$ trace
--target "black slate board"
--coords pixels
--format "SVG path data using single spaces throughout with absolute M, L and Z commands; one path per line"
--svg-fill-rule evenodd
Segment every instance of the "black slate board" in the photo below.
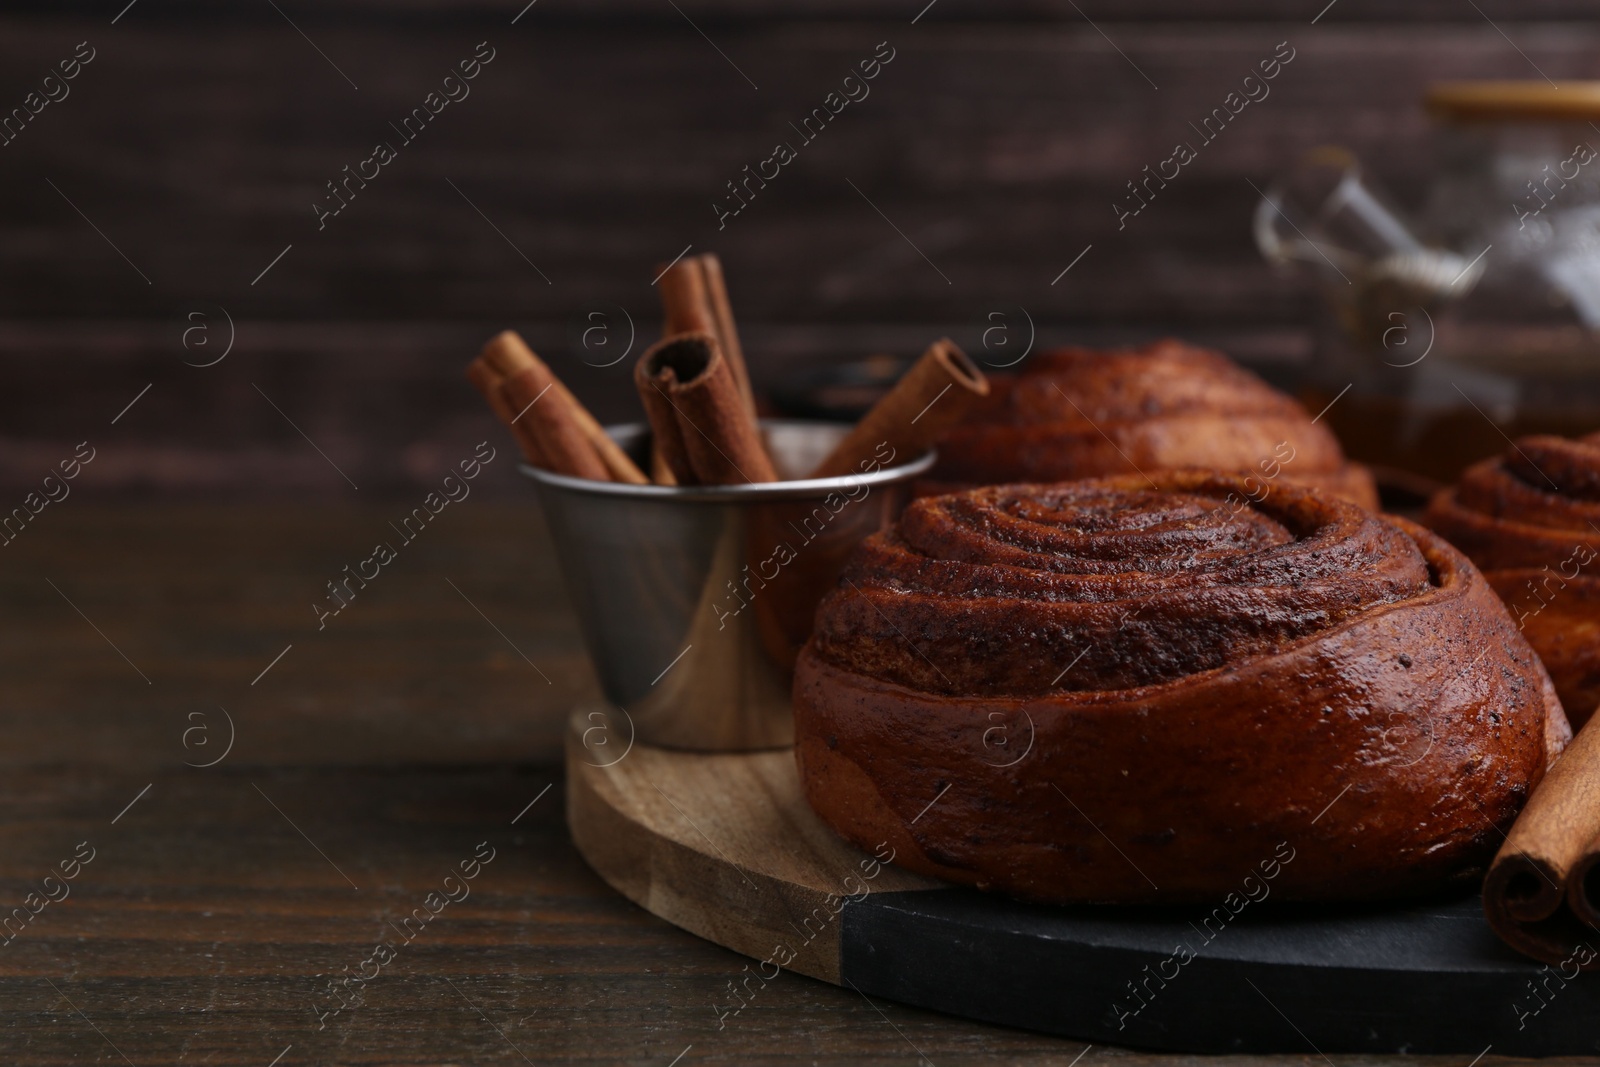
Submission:
M 1311 908 L 1262 902 L 1203 929 L 1203 909 L 1040 908 L 965 889 L 875 894 L 843 910 L 841 974 L 862 991 L 941 1011 L 1095 1042 L 1199 1053 L 1426 1053 L 1572 1055 L 1600 1052 L 1600 974 L 1571 979 L 1513 952 L 1492 936 L 1476 896 L 1399 905 Z M 1181 964 L 1180 944 L 1194 957 Z

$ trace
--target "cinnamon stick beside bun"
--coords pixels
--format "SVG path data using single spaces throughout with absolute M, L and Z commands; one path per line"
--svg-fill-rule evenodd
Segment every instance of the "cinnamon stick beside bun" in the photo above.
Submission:
M 1291 399 L 1220 353 L 1167 338 L 1140 348 L 1105 349 L 1064 348 L 1035 355 L 1017 375 L 991 375 L 990 401 L 939 441 L 940 461 L 929 477 L 952 487 L 1027 481 L 1056 481 L 1183 468 L 1217 469 L 1300 482 L 1374 509 L 1379 501 L 1370 472 L 1346 460 L 1334 434 Z
M 1570 730 L 1544 670 L 1487 584 L 1466 558 L 1428 530 L 1286 483 L 1252 506 L 1239 475 L 1150 470 L 1141 475 L 1056 485 L 1008 485 L 916 500 L 893 528 L 868 539 L 818 611 L 816 631 L 799 658 L 795 688 L 797 759 L 809 804 L 844 837 L 868 847 L 887 841 L 907 868 L 1045 903 L 1216 901 L 1269 860 L 1277 869 L 1271 892 L 1282 899 L 1356 899 L 1422 892 L 1477 878 Z
M 889 455 L 919 456 L 935 443 L 941 434 L 961 421 L 990 392 L 986 377 L 952 341 L 943 337 L 928 348 L 920 358 L 810 474 L 811 478 L 836 477 L 857 472 L 862 462 L 871 460 L 887 447 Z
M 1592 724 L 1583 728 L 1531 797 L 1492 864 L 1483 889 L 1484 912 L 1492 929 L 1508 944 L 1527 955 L 1558 966 L 1576 965 L 1585 970 L 1600 968 L 1600 959 L 1587 944 L 1600 922 L 1593 872 L 1600 863 L 1600 731 Z M 1589 948 L 1585 959 L 1579 949 Z

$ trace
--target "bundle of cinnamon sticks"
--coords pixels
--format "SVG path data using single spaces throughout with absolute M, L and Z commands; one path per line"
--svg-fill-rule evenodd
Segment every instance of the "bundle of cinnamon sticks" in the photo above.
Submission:
M 468 378 L 512 432 L 530 465 L 578 478 L 659 485 L 737 485 L 781 480 L 761 434 L 756 401 L 719 262 L 714 254 L 683 258 L 662 269 L 658 279 L 665 320 L 662 340 L 649 348 L 635 366 L 634 379 L 652 432 L 648 474 L 604 432 L 599 423 L 515 332 L 506 331 L 493 338 L 467 369 Z M 921 454 L 989 392 L 986 378 L 952 342 L 942 339 L 930 347 L 913 367 L 816 469 L 802 474 L 815 478 L 855 474 L 886 453 L 909 460 Z

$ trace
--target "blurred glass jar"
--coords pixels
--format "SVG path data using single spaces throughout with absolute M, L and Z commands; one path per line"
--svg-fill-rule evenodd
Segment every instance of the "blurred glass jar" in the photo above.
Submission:
M 1269 260 L 1311 263 L 1322 277 L 1325 317 L 1318 330 L 1318 357 L 1305 384 L 1305 400 L 1315 411 L 1339 397 L 1326 416 L 1352 456 L 1375 466 L 1382 481 L 1418 489 L 1453 479 L 1463 466 L 1505 449 L 1507 436 L 1544 432 L 1576 435 L 1600 428 L 1600 83 L 1480 82 L 1435 84 L 1427 95 L 1427 107 L 1439 124 L 1439 169 L 1419 218 L 1409 221 L 1363 176 L 1354 158 L 1337 148 L 1315 151 L 1269 193 L 1256 216 L 1256 239 Z M 1289 233 L 1313 247 L 1295 248 Z

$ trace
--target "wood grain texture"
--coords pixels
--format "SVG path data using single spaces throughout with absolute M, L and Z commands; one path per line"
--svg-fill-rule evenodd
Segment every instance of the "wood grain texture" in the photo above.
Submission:
M 9 487 L 14 505 L 84 439 L 100 451 L 84 483 L 100 499 L 158 494 L 215 499 L 317 498 L 338 505 L 372 494 L 414 502 L 482 439 L 514 455 L 512 438 L 462 375 L 462 366 L 490 335 L 479 325 L 443 321 L 400 324 L 241 322 L 238 350 L 214 368 L 184 367 L 175 327 L 121 320 L 109 322 L 0 323 L 0 363 L 8 388 L 0 393 L 0 405 L 29 398 L 0 423 L 0 487 Z M 840 360 L 873 351 L 921 351 L 930 336 L 963 336 L 958 324 L 924 323 L 799 323 L 746 331 L 746 344 L 761 344 L 769 376 L 815 364 L 818 351 Z M 603 422 L 644 421 L 628 361 L 601 368 L 561 352 L 562 324 L 519 324 L 537 350 L 551 352 L 550 365 Z M 1283 370 L 1286 360 L 1308 354 L 1305 332 L 1291 329 L 1186 333 Z M 502 500 L 527 500 L 527 487 L 507 462 L 486 472 L 475 491 Z M 318 447 L 362 489 L 358 493 L 316 452 Z M 970 351 L 982 352 L 979 328 L 970 323 Z M 113 426 L 112 421 L 148 385 L 152 388 Z M 1128 335 L 1099 331 L 1091 339 L 1108 342 Z M 1040 331 L 1040 345 L 1068 338 Z M 74 368 L 70 388 L 62 383 L 63 366 Z
M 1206 0 L 1199 4 L 1182 0 L 1093 0 L 1089 3 L 1074 3 L 1069 0 L 1001 0 L 985 5 L 952 5 L 938 17 L 955 22 L 999 19 L 1065 21 L 1088 17 L 1100 22 L 1142 21 L 1247 20 L 1305 23 L 1327 5 L 1305 4 L 1296 0 Z M 1421 0 L 1403 5 L 1385 4 L 1378 0 L 1349 0 L 1323 15 L 1322 21 L 1381 23 L 1478 21 L 1484 12 L 1500 23 L 1584 18 L 1591 12 L 1578 0 L 1537 0 L 1523 5 L 1506 0 L 1481 4 L 1481 14 L 1444 0 Z M 840 0 L 786 0 L 780 5 L 762 4 L 754 0 L 719 0 L 691 10 L 728 19 L 770 18 L 775 11 L 787 18 L 851 18 L 890 21 L 903 21 L 910 12 L 921 12 L 925 5 L 905 4 L 895 0 L 873 0 L 853 4 Z M 660 11 L 643 0 L 610 0 L 596 7 L 607 15 L 658 16 Z M 482 3 L 489 10 L 489 0 L 463 0 L 469 3 Z M 367 4 L 374 0 L 346 0 L 353 4 Z M 925 21 L 934 17 L 931 11 L 921 17 Z M 428 0 L 410 0 L 419 7 Z
M 400 540 L 388 526 L 407 506 L 184 508 L 160 510 L 92 505 L 93 463 L 77 478 L 75 495 L 45 509 L 17 539 L 0 549 L 0 598 L 7 620 L 1 646 L 0 765 L 91 764 L 122 767 L 172 767 L 213 758 L 184 748 L 183 731 L 199 723 L 225 738 L 221 706 L 238 724 L 233 760 L 262 764 L 558 762 L 566 710 L 598 695 L 536 508 L 482 505 L 474 496 L 450 506 L 321 631 L 311 603 L 326 599 L 326 583 L 370 553 L 376 539 Z M 496 475 L 501 456 L 478 480 Z M 280 651 L 293 648 L 261 677 Z
M 748 960 L 652 917 L 606 886 L 570 845 L 558 762 L 569 709 L 596 696 L 546 541 L 529 509 L 465 504 L 447 512 L 378 584 L 317 635 L 305 592 L 365 541 L 386 510 L 295 505 L 143 508 L 97 506 L 74 495 L 0 552 L 0 767 L 0 909 L 16 907 L 81 840 L 98 850 L 62 902 L 50 904 L 0 955 L 0 1061 L 25 1067 L 96 1063 L 131 1063 L 254 1067 L 303 1065 L 666 1064 L 737 1064 L 910 1064 L 921 1051 L 941 1067 L 1010 1064 L 1070 1067 L 1085 1050 L 1081 1043 L 963 1022 L 785 973 L 720 1031 L 713 1007 Z M 498 851 L 463 903 L 449 905 L 370 985 L 364 1002 L 317 1030 L 315 975 L 357 970 L 391 923 L 409 913 L 482 840 Z M 240 726 L 235 750 L 214 769 L 188 768 L 181 734 L 220 702 Z M 1199 1062 L 1095 1047 L 1079 1067 Z M 1464 1058 L 1334 1058 L 1353 1067 L 1460 1067 Z M 43 579 L 48 575 L 152 679 L 149 687 Z M 443 579 L 448 576 L 555 682 L 549 687 Z M 291 640 L 296 647 L 252 688 L 250 681 Z M 1282 1059 L 1238 1057 L 1230 1067 L 1267 1067 Z
M 15 457 L 79 432 L 76 421 L 104 408 L 107 420 L 149 382 L 162 420 L 119 423 L 138 447 L 130 489 L 304 491 L 310 480 L 289 455 L 299 438 L 249 387 L 254 381 L 331 454 L 353 453 L 351 477 L 400 488 L 421 483 L 391 458 L 406 447 L 437 448 L 450 424 L 483 419 L 482 404 L 458 381 L 459 367 L 496 330 L 519 328 L 597 413 L 635 411 L 621 366 L 592 369 L 617 349 L 581 349 L 590 310 L 623 308 L 637 327 L 636 355 L 659 329 L 652 268 L 689 245 L 721 254 L 757 387 L 795 367 L 886 350 L 912 356 L 943 333 L 981 360 L 990 313 L 1026 308 L 1044 343 L 1180 334 L 1283 364 L 1305 358 L 1314 301 L 1299 282 L 1266 269 L 1247 236 L 1253 190 L 1303 150 L 1330 141 L 1352 146 L 1408 206 L 1418 203 L 1433 156 L 1420 93 L 1434 78 L 1584 76 L 1600 37 L 1573 2 L 1479 5 L 1399 5 L 1343 0 L 1324 17 L 1277 0 L 1077 6 L 1050 0 L 978 6 L 942 0 L 917 24 L 895 4 L 705 2 L 683 9 L 760 88 L 757 92 L 669 5 L 543 0 L 512 26 L 521 5 L 407 3 L 401 16 L 362 0 L 289 13 L 316 43 L 314 49 L 279 14 L 142 0 L 114 25 L 98 7 L 23 8 L 0 17 L 0 104 L 13 107 L 44 72 L 88 38 L 98 58 L 0 154 L 0 381 L 0 438 Z M 1265 101 L 1248 109 L 1149 209 L 1119 231 L 1111 203 L 1284 38 L 1298 50 Z M 898 50 L 871 87 L 721 232 L 711 203 L 883 39 Z M 320 231 L 311 204 L 482 39 L 498 51 L 472 87 Z M 239 348 L 210 375 L 180 365 L 183 316 L 202 303 L 226 308 L 239 325 Z M 7 459 L 0 484 L 26 484 Z M 1056 285 L 1051 282 L 1088 245 L 1088 256 Z
M 1248 240 L 1252 189 L 1304 149 L 1331 141 L 1351 145 L 1405 195 L 1416 196 L 1432 153 L 1420 93 L 1436 77 L 1538 77 L 1489 23 L 1440 25 L 1401 35 L 1384 28 L 1222 23 L 1125 25 L 1114 38 L 1132 65 L 1086 22 L 928 26 L 779 22 L 729 25 L 718 45 L 762 87 L 756 92 L 689 26 L 540 24 L 537 6 L 516 29 L 443 31 L 342 24 L 325 26 L 318 43 L 362 89 L 358 93 L 287 25 L 232 29 L 124 20 L 64 101 L 45 110 L 6 151 L 4 224 L 13 239 L 1 308 L 10 314 L 164 316 L 188 299 L 238 300 L 234 312 L 264 318 L 567 317 L 582 299 L 651 303 L 652 266 L 692 243 L 722 255 L 740 322 L 945 316 L 953 296 L 976 312 L 999 298 L 1055 319 L 1106 322 L 1178 314 L 1204 322 L 1296 313 L 1297 285 L 1273 279 Z M 1253 68 L 1288 32 L 1298 53 L 1263 103 L 1245 112 L 1147 212 L 1119 233 L 1111 204 Z M 311 206 L 346 164 L 356 164 L 487 33 L 498 53 L 463 101 L 451 105 L 321 232 Z M 897 51 L 864 100 L 852 105 L 722 232 L 711 205 L 746 163 L 755 163 L 885 38 Z M 1598 32 L 1577 25 L 1526 26 L 1517 45 L 1552 78 L 1584 75 Z M 85 32 L 76 22 L 9 26 L 0 55 L 18 74 L 13 96 Z M 153 281 L 148 286 L 46 182 L 47 176 Z M 1049 284 L 1088 242 L 1101 253 L 1072 284 Z M 936 263 L 950 285 L 849 186 L 851 181 Z M 249 283 L 290 242 L 296 246 L 257 286 Z
M 1099 22 L 1205 20 L 1307 22 L 1326 7 L 1294 0 L 1207 0 L 1202 4 L 1173 0 L 993 0 L 985 4 L 942 4 L 922 15 L 922 21 L 1068 20 L 1090 17 Z M 1480 21 L 1486 14 L 1501 23 L 1583 18 L 1591 12 L 1582 0 L 1492 0 L 1478 5 L 1478 10 L 1446 0 L 1418 0 L 1401 6 L 1376 0 L 1341 0 L 1321 21 L 1383 23 Z M 894 0 L 696 0 L 687 10 L 704 23 L 830 20 L 907 21 L 927 5 Z M 405 24 L 477 21 L 503 23 L 525 6 L 511 0 L 327 0 L 310 10 L 291 9 L 300 23 L 311 24 L 369 19 L 377 12 Z M 544 0 L 542 18 L 553 22 L 682 21 L 679 15 L 647 0 Z M 142 14 L 150 22 L 206 20 L 231 23 L 264 21 L 258 11 L 209 4 L 202 0 L 168 0 Z M 7 10 L 15 15 L 68 14 L 88 19 L 104 16 L 104 5 L 86 0 L 13 0 Z
M 791 950 L 791 970 L 840 985 L 840 899 L 853 894 L 935 888 L 940 883 L 875 862 L 872 855 L 845 843 L 812 812 L 801 793 L 792 750 L 731 754 L 695 754 L 637 745 L 623 750 L 625 725 L 614 712 L 592 722 L 582 710 L 571 718 L 566 757 L 569 821 L 575 844 L 590 864 L 614 888 L 655 915 L 758 961 L 772 960 L 779 947 Z M 585 733 L 601 722 L 604 731 L 585 743 Z
M 748 1009 L 719 1031 L 712 1006 L 746 961 L 634 908 L 591 873 L 567 840 L 558 769 L 416 770 L 251 768 L 223 766 L 205 772 L 180 769 L 135 778 L 123 772 L 41 769 L 9 774 L 0 789 L 5 845 L 0 863 L 0 899 L 10 909 L 83 839 L 98 850 L 64 901 L 48 905 L 6 948 L 0 987 L 0 1059 L 24 1067 L 98 1063 L 238 1065 L 289 1065 L 636 1064 L 663 1067 L 692 1045 L 680 1063 L 781 1064 L 814 1060 L 891 1065 L 914 1059 L 908 1038 L 945 1065 L 1025 1061 L 1067 1067 L 1083 1045 L 921 1013 L 794 975 L 779 976 Z M 363 1003 L 317 1025 L 325 977 L 355 971 L 382 938 L 400 942 L 393 928 L 485 840 L 495 851 L 463 902 L 448 905 L 367 985 Z M 110 820 L 148 783 L 151 790 L 113 826 Z M 513 826 L 511 821 L 554 780 L 556 784 Z

